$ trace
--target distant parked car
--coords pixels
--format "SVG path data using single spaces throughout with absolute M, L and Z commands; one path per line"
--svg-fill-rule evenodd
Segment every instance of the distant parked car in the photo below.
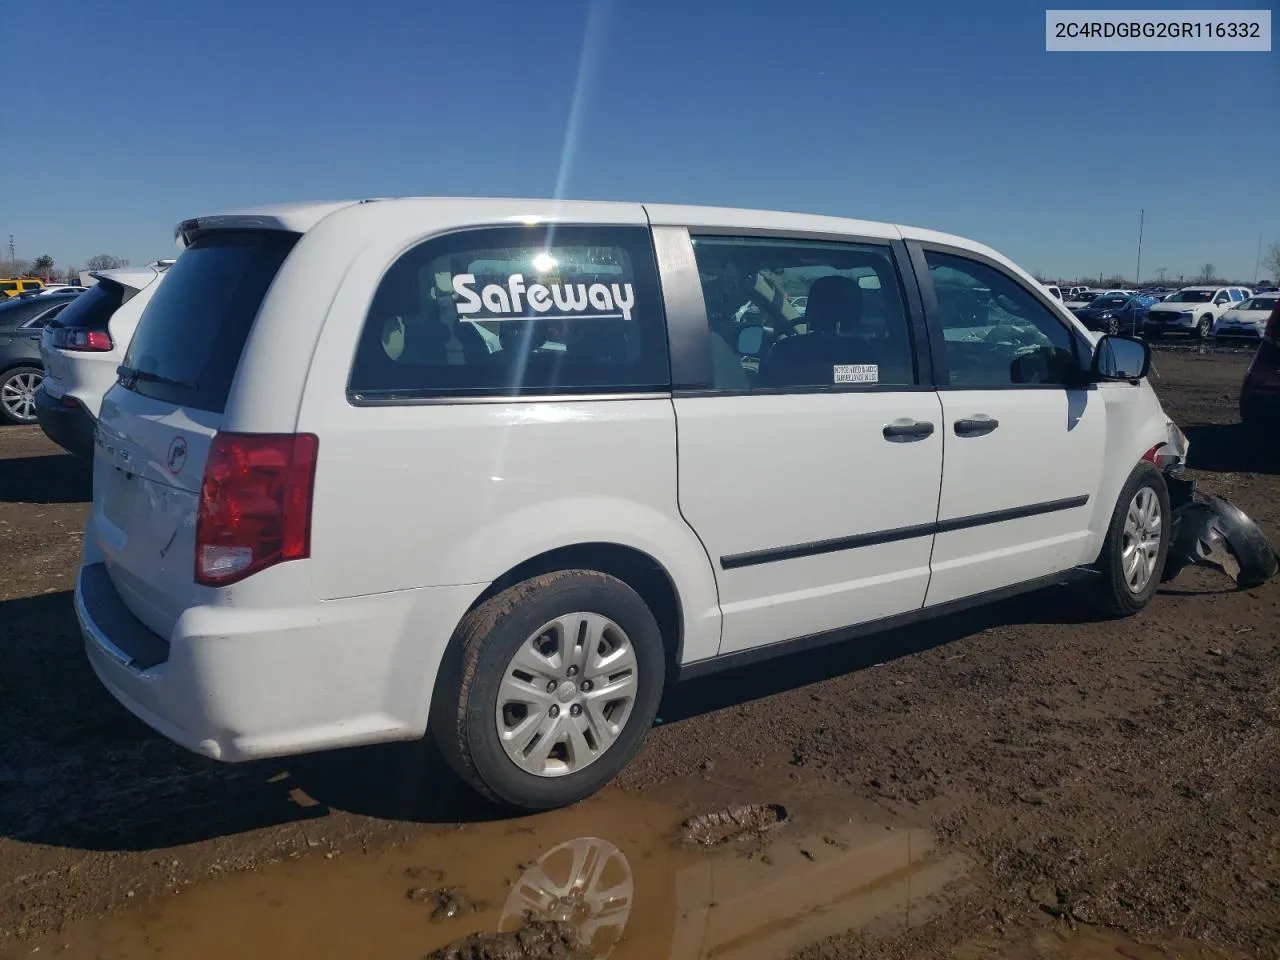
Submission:
M 0 423 L 25 424 L 35 422 L 34 394 L 44 376 L 44 371 L 38 343 L 42 329 L 74 299 L 75 295 L 51 295 L 46 297 L 16 298 L 0 302 Z
M 44 330 L 39 346 L 47 375 L 35 396 L 37 416 L 48 438 L 79 457 L 91 458 L 95 428 L 103 396 L 116 382 L 118 370 L 144 308 L 166 268 L 123 268 L 93 273 L 98 282 L 84 294 L 74 296 L 74 305 Z
M 1061 301 L 1064 299 L 1061 289 L 1055 285 L 1043 285 L 1044 287 L 1052 296 Z
M 88 290 L 86 286 L 66 284 L 47 284 L 39 293 L 41 295 L 46 295 L 56 293 L 82 293 Z
M 1258 293 L 1230 308 L 1216 322 L 1213 332 L 1216 337 L 1237 337 L 1260 338 L 1270 315 L 1280 301 L 1280 292 L 1269 294 Z
M 1131 336 L 1140 333 L 1143 328 L 1149 308 L 1154 299 L 1144 296 L 1104 295 L 1095 298 L 1085 306 L 1072 312 L 1091 330 L 1113 335 Z
M 1241 390 L 1239 407 L 1241 419 L 1246 423 L 1253 424 L 1280 421 L 1280 299 L 1278 299 L 1263 327 L 1258 348 L 1246 372 Z
M 1080 290 L 1066 300 L 1065 305 L 1068 309 L 1074 311 L 1086 306 L 1100 295 L 1100 291 L 1084 290 Z
M 1211 335 L 1215 323 L 1220 316 L 1247 297 L 1249 292 L 1245 288 L 1208 285 L 1184 287 L 1165 300 L 1151 307 L 1147 317 L 1147 331 L 1154 333 L 1180 332 L 1189 334 L 1194 338 L 1203 339 Z
M 42 290 L 45 285 L 44 281 L 34 278 L 7 278 L 0 280 L 0 298 L 8 297 L 13 298 L 23 293 Z

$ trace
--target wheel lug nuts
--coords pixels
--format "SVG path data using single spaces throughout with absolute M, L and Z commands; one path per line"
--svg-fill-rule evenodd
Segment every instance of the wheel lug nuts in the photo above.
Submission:
M 592 684 L 590 680 L 585 680 L 580 684 L 580 689 L 584 692 L 589 692 L 592 688 Z
M 582 710 L 581 706 L 577 704 L 573 704 L 570 709 L 571 716 L 577 717 L 581 714 Z
M 570 677 L 576 676 L 578 672 L 578 666 L 570 665 L 567 670 L 567 675 Z
M 553 718 L 558 717 L 560 710 L 558 705 L 552 705 L 549 709 L 549 716 Z
M 548 693 L 554 692 L 557 687 L 556 681 L 549 681 L 547 684 L 546 689 Z

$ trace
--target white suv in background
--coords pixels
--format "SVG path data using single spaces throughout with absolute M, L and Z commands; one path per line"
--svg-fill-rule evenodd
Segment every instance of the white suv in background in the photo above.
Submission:
M 1151 352 L 1140 340 L 1091 335 L 1033 277 L 993 250 L 956 236 L 889 224 L 775 212 L 623 203 L 415 198 L 266 208 L 185 221 L 178 232 L 186 248 L 155 292 L 102 407 L 75 606 L 92 668 L 119 702 L 167 737 L 212 759 L 235 761 L 432 735 L 457 773 L 483 794 L 519 809 L 544 809 L 578 801 L 606 784 L 640 748 L 668 682 L 851 638 L 1075 578 L 1100 610 L 1117 617 L 1143 609 L 1159 585 L 1170 540 L 1172 481 L 1160 467 L 1181 462 L 1187 445 L 1144 378 Z
M 1187 333 L 1198 339 L 1205 339 L 1210 335 L 1218 318 L 1251 295 L 1247 288 L 1209 285 L 1183 287 L 1166 299 L 1152 305 L 1149 309 L 1145 325 L 1146 330 L 1153 333 L 1178 332 Z
M 159 261 L 145 267 L 106 270 L 92 273 L 97 282 L 78 297 L 42 331 L 40 349 L 46 374 L 35 396 L 37 417 L 46 435 L 69 452 L 84 458 L 92 458 L 94 429 L 103 395 L 116 382 L 116 372 L 144 309 L 169 263 Z

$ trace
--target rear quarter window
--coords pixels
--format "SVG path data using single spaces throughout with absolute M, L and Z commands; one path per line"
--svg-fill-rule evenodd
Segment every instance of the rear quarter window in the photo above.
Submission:
M 243 349 L 266 292 L 300 235 L 273 231 L 225 231 L 197 238 L 166 272 L 140 319 L 126 356 L 121 382 L 128 390 L 169 403 L 219 413 L 223 412 Z
M 422 398 L 646 392 L 669 389 L 670 379 L 665 322 L 652 243 L 646 228 L 561 226 L 557 227 L 505 227 L 468 231 L 426 241 L 402 255 L 383 276 L 373 297 L 355 353 L 347 391 L 353 402 L 392 402 Z
M 131 288 L 107 279 L 103 279 L 91 289 L 71 300 L 69 306 L 58 316 L 58 325 L 65 328 L 105 330 L 111 317 L 118 308 L 134 296 L 137 291 Z

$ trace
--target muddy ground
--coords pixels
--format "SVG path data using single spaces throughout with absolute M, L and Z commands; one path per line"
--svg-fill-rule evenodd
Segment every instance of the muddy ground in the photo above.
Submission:
M 429 750 L 400 746 L 233 767 L 212 764 L 166 743 L 124 712 L 98 686 L 82 656 L 70 595 L 90 489 L 87 472 L 29 428 L 0 430 L 0 956 L 27 956 L 38 948 L 70 956 L 422 956 L 468 934 L 497 928 L 499 907 L 545 850 L 586 837 L 625 853 L 634 872 L 634 907 L 614 955 L 831 958 L 1280 957 L 1280 582 L 1240 593 L 1221 575 L 1194 570 L 1166 587 L 1143 615 L 1120 623 L 1094 623 L 1059 589 L 909 631 L 688 684 L 668 696 L 659 726 L 615 788 L 573 810 L 510 822 L 460 789 Z M 1237 424 L 1235 398 L 1248 353 L 1167 349 L 1159 352 L 1152 383 L 1192 440 L 1191 463 L 1203 489 L 1232 497 L 1280 544 L 1280 455 Z M 740 802 L 782 804 L 787 816 L 774 830 L 704 852 L 677 840 L 684 818 Z M 439 956 L 570 956 L 556 925 L 527 932 L 522 953 L 509 953 L 513 940 Z M 231 916 L 244 921 L 247 939 L 228 939 Z

